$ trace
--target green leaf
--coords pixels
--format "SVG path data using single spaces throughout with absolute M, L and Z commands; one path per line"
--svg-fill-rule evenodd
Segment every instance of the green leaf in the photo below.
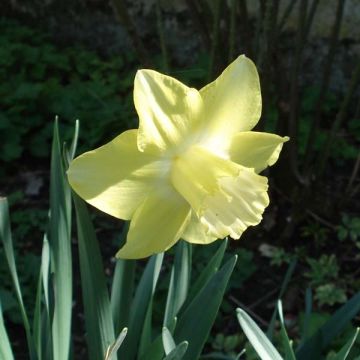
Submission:
M 122 344 L 126 336 L 128 329 L 125 327 L 121 332 L 116 340 L 112 345 L 108 347 L 105 358 L 105 360 L 115 360 L 116 358 L 116 354 L 118 350 Z
M 79 127 L 80 125 L 79 120 L 76 120 L 75 123 L 74 133 L 72 142 L 69 150 L 67 159 L 69 163 L 74 157 L 76 152 L 79 134 Z
M 127 341 L 124 343 L 122 356 L 122 360 L 134 359 L 138 352 L 138 348 L 143 332 L 143 327 L 150 307 L 151 309 L 152 300 L 162 264 L 164 254 L 160 253 L 151 257 L 146 266 L 137 288 L 130 312 L 130 317 L 128 326 L 129 330 L 127 336 Z
M 42 359 L 42 337 L 43 329 L 41 325 L 42 310 L 42 272 L 40 268 L 39 280 L 38 281 L 36 296 L 34 313 L 33 326 L 34 340 L 37 352 L 39 359 Z
M 184 355 L 186 352 L 188 347 L 188 343 L 187 341 L 183 341 L 164 358 L 163 360 L 179 360 L 183 359 Z
M 354 344 L 356 340 L 359 333 L 359 328 L 357 328 L 354 335 L 341 349 L 336 355 L 336 356 L 331 359 L 334 360 L 346 360 L 350 352 L 350 351 Z
M 309 327 L 312 310 L 312 293 L 311 288 L 307 288 L 306 290 L 305 299 L 305 311 L 303 325 L 302 331 L 300 344 L 302 344 L 308 339 L 309 335 Z
M 2 312 L 1 301 L 0 303 L 0 359 L 13 360 L 14 360 L 14 358 L 10 343 L 4 323 L 4 321 Z
M 109 345 L 113 343 L 115 339 L 113 323 L 111 313 L 111 309 L 101 255 L 95 232 L 84 201 L 75 194 L 73 196 L 75 205 L 78 235 L 78 241 L 80 265 L 81 283 L 83 299 L 85 319 L 85 324 L 87 335 L 87 341 L 89 352 L 89 357 L 94 360 L 103 359 Z
M 194 298 L 190 304 L 181 310 L 176 327 L 174 337 L 177 343 L 179 343 L 185 340 L 189 341 L 189 346 L 184 358 L 189 360 L 198 359 L 209 334 L 217 314 L 233 269 L 237 260 L 237 256 L 233 256 L 218 272 L 212 275 L 210 279 Z
M 111 297 L 111 303 L 112 313 L 114 324 L 115 332 L 117 332 L 128 324 L 129 318 L 129 311 L 124 311 L 124 309 L 130 309 L 133 296 L 134 287 L 135 273 L 136 261 L 132 260 L 128 260 L 118 259 L 116 262 L 112 284 Z
M 173 331 L 172 326 L 175 318 L 179 310 L 185 301 L 187 296 L 190 281 L 191 271 L 191 245 L 184 241 L 180 241 L 176 247 L 176 252 L 173 266 L 172 266 L 170 282 L 167 298 L 163 325 Z
M 54 360 L 68 360 L 70 349 L 72 306 L 72 265 L 71 242 L 71 194 L 69 186 L 66 180 L 60 147 L 60 142 L 57 118 L 54 124 L 54 128 L 51 159 L 50 190 L 50 223 L 48 236 L 51 250 L 51 259 L 53 276 L 54 294 L 54 311 L 52 328 L 53 348 Z
M 39 359 L 44 359 L 49 360 L 53 359 L 52 347 L 51 318 L 50 314 L 51 314 L 49 299 L 49 278 L 50 256 L 50 249 L 45 233 L 43 241 L 43 245 L 41 258 L 41 262 L 35 307 L 34 320 L 34 337 Z M 44 309 L 43 306 L 43 297 L 44 299 Z
M 145 348 L 138 358 L 140 360 L 157 359 L 161 359 L 164 354 L 164 351 L 162 338 L 162 334 L 157 336 L 147 348 Z
M 297 349 L 296 356 L 298 360 L 307 360 L 327 347 L 335 337 L 339 335 L 349 323 L 360 311 L 360 292 L 358 292 L 339 309 L 331 317 L 317 332 Z
M 17 272 L 12 239 L 10 225 L 10 221 L 8 203 L 7 198 L 0 198 L 0 237 L 4 247 L 6 259 L 7 261 L 15 291 L 19 305 L 23 323 L 24 325 L 29 352 L 30 359 L 37 359 L 34 341 L 33 339 L 27 314 L 23 301 L 19 280 Z
M 281 330 L 280 333 L 283 344 L 283 346 L 285 350 L 285 359 L 288 360 L 296 360 L 294 352 L 292 346 L 292 342 L 288 337 L 288 335 L 285 326 L 282 307 L 282 303 L 279 299 L 277 306 L 277 309 L 279 316 L 281 326 Z
M 283 360 L 283 359 L 267 337 L 257 325 L 243 310 L 238 308 L 237 310 L 237 316 L 240 324 L 245 334 L 258 355 L 263 360 Z
M 210 279 L 218 270 L 222 261 L 228 241 L 227 238 L 221 242 L 221 244 L 215 254 L 208 263 L 199 276 L 192 287 L 190 289 L 189 294 L 184 305 L 185 308 L 193 299 L 199 292 L 208 282 Z
M 290 282 L 296 266 L 297 262 L 296 260 L 293 260 L 290 264 L 288 268 L 283 281 L 281 287 L 278 297 L 278 300 L 282 298 L 286 290 L 288 285 Z M 267 336 L 271 341 L 274 332 L 275 324 L 276 319 L 277 309 L 275 308 L 272 315 L 269 326 L 267 330 Z
M 129 319 L 129 311 L 124 311 L 124 309 L 130 309 L 133 296 L 134 288 L 136 261 L 134 260 L 129 260 L 117 259 L 112 282 L 111 297 L 111 306 L 114 325 L 115 333 L 119 332 L 123 328 L 128 325 Z M 128 224 L 125 224 L 120 236 L 120 244 L 123 240 L 125 241 L 128 229 Z
M 50 317 L 50 313 L 49 292 L 49 281 L 50 259 L 50 249 L 46 234 L 45 234 L 43 242 L 43 246 L 41 258 L 41 272 L 42 284 L 44 291 L 45 306 L 49 317 Z
M 139 346 L 138 347 L 138 354 L 141 355 L 146 354 L 146 350 L 150 345 L 151 347 L 152 339 L 152 322 L 153 302 L 153 298 L 151 298 L 148 305 L 146 314 L 141 333 Z
M 176 348 L 176 345 L 174 340 L 169 330 L 164 326 L 162 330 L 162 337 L 163 345 L 165 352 L 166 356 L 167 355 L 173 350 Z

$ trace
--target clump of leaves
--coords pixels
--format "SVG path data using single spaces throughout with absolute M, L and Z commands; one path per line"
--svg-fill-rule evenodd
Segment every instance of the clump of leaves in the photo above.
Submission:
M 341 223 L 337 228 L 337 235 L 340 241 L 344 241 L 348 239 L 352 241 L 359 249 L 360 247 L 360 217 L 356 217 L 356 216 L 353 217 L 346 214 L 343 214 Z
M 50 38 L 41 31 L 28 28 L 13 21 L 0 20 L 0 93 L 2 104 L 0 112 L 0 159 L 10 166 L 13 161 L 19 159 L 25 155 L 37 158 L 45 158 L 49 157 L 50 142 L 52 134 L 52 121 L 57 114 L 62 120 L 65 141 L 70 139 L 73 119 L 82 118 L 82 145 L 88 148 L 118 132 L 130 127 L 135 118 L 132 108 L 132 100 L 128 91 L 135 69 L 134 57 L 130 53 L 104 60 L 97 54 L 78 47 L 59 48 L 53 45 Z
M 309 258 L 308 257 L 307 262 L 310 267 L 309 271 L 304 275 L 310 279 L 310 285 L 315 287 L 315 298 L 321 306 L 325 304 L 332 305 L 336 303 L 344 303 L 347 299 L 346 292 L 342 285 L 338 284 L 339 266 L 336 257 L 333 255 L 322 255 L 319 259 Z

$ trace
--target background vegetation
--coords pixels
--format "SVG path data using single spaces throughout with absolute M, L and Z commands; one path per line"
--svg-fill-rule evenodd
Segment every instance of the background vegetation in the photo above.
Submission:
M 200 87 L 216 77 L 229 62 L 242 53 L 253 59 L 259 69 L 264 101 L 263 115 L 257 129 L 291 136 L 280 162 L 267 174 L 270 178 L 271 204 L 261 225 L 246 232 L 240 242 L 231 242 L 228 257 L 237 252 L 239 258 L 217 321 L 207 345 L 206 351 L 230 354 L 239 350 L 244 341 L 233 314 L 234 306 L 243 306 L 263 327 L 269 323 L 285 271 L 292 262 L 298 263 L 283 299 L 285 318 L 292 338 L 299 336 L 304 310 L 305 290 L 310 287 L 313 291 L 314 310 L 311 320 L 312 332 L 325 322 L 331 312 L 359 290 L 360 217 L 359 213 L 360 121 L 359 85 L 360 69 L 358 37 L 344 33 L 346 11 L 351 12 L 352 1 L 337 0 L 325 6 L 332 20 L 323 33 L 313 34 L 314 19 L 320 19 L 325 4 L 318 0 L 278 1 L 247 1 L 238 0 L 129 2 L 114 0 L 111 6 L 102 2 L 67 2 L 49 1 L 46 6 L 40 1 L 5 3 L 0 25 L 0 175 L 1 195 L 9 197 L 17 259 L 25 304 L 32 308 L 40 263 L 41 235 L 45 229 L 48 209 L 49 166 L 53 119 L 59 115 L 61 136 L 70 142 L 75 119 L 80 119 L 81 129 L 78 149 L 79 153 L 104 143 L 125 129 L 137 127 L 137 120 L 132 101 L 133 77 L 138 68 L 151 67 L 176 77 L 191 86 Z M 0 294 L 2 307 L 11 330 L 10 336 L 21 359 L 24 343 L 16 299 L 12 291 L 2 247 L 0 249 Z M 115 253 L 122 224 L 93 210 L 93 214 L 108 275 L 113 274 Z M 77 315 L 73 320 L 76 331 L 74 342 L 81 356 L 85 356 L 81 301 L 75 304 Z M 194 254 L 195 272 L 200 272 L 217 247 L 196 248 Z M 154 309 L 160 320 L 166 298 L 167 278 L 160 279 L 158 301 Z M 360 343 L 353 351 L 359 353 Z

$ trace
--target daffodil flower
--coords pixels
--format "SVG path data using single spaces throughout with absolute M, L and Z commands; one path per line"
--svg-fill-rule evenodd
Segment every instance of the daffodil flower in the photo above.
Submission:
M 240 56 L 214 81 L 200 90 L 188 87 L 175 79 L 152 70 L 138 70 L 134 85 L 134 102 L 139 118 L 139 129 L 125 131 L 110 142 L 99 148 L 81 155 L 70 164 L 67 177 L 73 189 L 90 204 L 115 217 L 131 221 L 125 245 L 116 253 L 119 258 L 141 258 L 167 250 L 181 238 L 191 243 L 207 244 L 227 236 L 238 239 L 247 227 L 256 225 L 261 221 L 263 212 L 269 203 L 267 178 L 258 174 L 264 169 L 277 161 L 283 144 L 289 138 L 267 133 L 249 131 L 257 124 L 261 114 L 261 94 L 258 74 L 255 66 L 246 56 Z

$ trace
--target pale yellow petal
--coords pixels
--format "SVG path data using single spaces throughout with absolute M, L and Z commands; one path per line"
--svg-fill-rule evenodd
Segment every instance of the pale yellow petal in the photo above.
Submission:
M 243 55 L 229 65 L 217 79 L 200 90 L 201 95 L 204 103 L 204 133 L 208 143 L 208 147 L 219 148 L 226 147 L 229 139 L 237 132 L 251 130 L 257 123 L 260 117 L 262 104 L 259 78 L 257 70 L 253 62 Z
M 257 224 L 261 221 L 264 210 L 269 205 L 267 178 L 256 174 L 253 170 L 217 156 L 201 147 L 193 146 L 188 151 L 177 158 L 174 162 L 171 172 L 171 181 L 176 190 L 186 199 L 201 222 L 206 227 L 208 236 L 223 238 L 229 235 L 237 240 L 246 228 Z
M 257 132 L 238 132 L 232 139 L 229 150 L 229 155 L 231 160 L 246 167 L 254 168 L 257 173 L 269 166 L 273 165 L 277 161 L 284 142 L 288 141 L 289 137 L 282 137 L 274 134 Z
M 164 175 L 169 168 L 169 164 L 164 161 L 159 160 L 156 156 L 140 152 L 137 147 L 137 130 L 130 130 L 123 133 L 110 142 L 99 148 L 81 155 L 72 161 L 67 173 L 69 182 L 76 193 L 90 204 L 111 215 L 123 219 L 130 219 L 138 206 L 142 203 L 149 192 L 164 180 Z
M 190 243 L 201 244 L 208 244 L 214 242 L 218 238 L 215 236 L 207 233 L 207 227 L 202 224 L 197 216 L 194 211 L 192 211 L 190 220 L 184 232 L 181 237 L 185 240 Z
M 267 182 L 267 178 L 256 174 L 252 169 L 242 167 L 237 177 L 224 177 L 219 180 L 219 186 L 220 190 L 205 199 L 199 212 L 199 216 L 202 223 L 208 227 L 210 233 L 215 234 L 221 239 L 229 235 L 234 239 L 239 239 L 243 232 L 250 226 L 254 226 L 260 223 L 262 219 L 262 215 L 269 202 L 269 198 L 267 192 L 268 187 Z
M 155 191 L 149 195 L 135 213 L 131 221 L 126 243 L 118 252 L 116 256 L 120 258 L 133 259 L 143 258 L 167 250 L 179 240 L 190 217 L 190 207 L 182 197 L 174 191 L 164 192 Z
M 196 89 L 190 88 L 173 78 L 151 70 L 139 70 L 136 75 L 134 85 L 134 101 L 137 112 L 139 116 L 139 124 L 138 147 L 142 151 L 148 148 L 157 148 L 162 151 L 182 143 L 187 135 L 193 130 L 200 118 L 200 114 L 202 106 L 202 100 L 200 94 Z

